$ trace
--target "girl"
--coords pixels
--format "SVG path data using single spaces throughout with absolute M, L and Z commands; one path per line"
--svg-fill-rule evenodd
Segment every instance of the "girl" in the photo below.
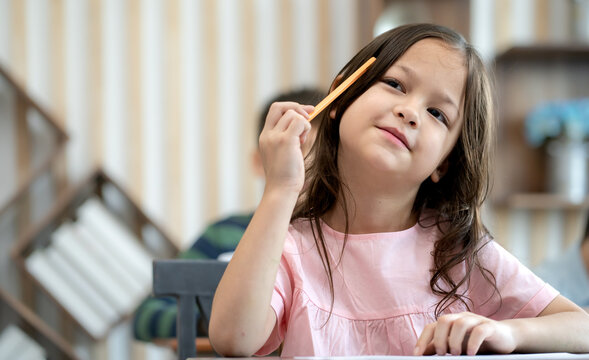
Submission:
M 213 347 L 223 355 L 245 356 L 271 353 L 283 342 L 282 356 L 319 356 L 393 354 L 474 354 L 480 352 L 589 352 L 589 316 L 534 275 L 492 240 L 481 222 L 480 209 L 488 188 L 493 113 L 489 81 L 478 54 L 460 35 L 444 27 L 422 24 L 404 26 L 380 35 L 358 53 L 335 79 L 332 89 L 373 55 L 377 60 L 364 75 L 322 113 L 317 138 L 311 150 L 306 171 L 301 149 L 310 128 L 307 118 L 313 107 L 290 103 L 273 104 L 259 140 L 267 179 L 263 197 L 218 287 L 214 300 L 209 332 Z

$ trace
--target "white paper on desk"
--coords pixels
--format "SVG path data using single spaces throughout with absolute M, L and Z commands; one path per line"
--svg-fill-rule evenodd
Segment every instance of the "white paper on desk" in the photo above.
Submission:
M 589 354 L 554 353 L 535 353 L 531 354 L 515 354 L 499 355 L 455 356 L 448 355 L 446 356 L 402 356 L 380 356 L 334 357 L 295 357 L 292 359 L 311 360 L 333 359 L 342 360 L 357 360 L 361 359 L 374 360 L 413 360 L 423 358 L 423 359 L 442 358 L 445 360 L 572 360 L 589 359 Z

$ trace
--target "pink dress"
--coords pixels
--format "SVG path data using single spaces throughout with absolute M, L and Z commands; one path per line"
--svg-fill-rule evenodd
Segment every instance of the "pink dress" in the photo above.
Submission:
M 271 304 L 277 316 L 277 323 L 271 336 L 257 354 L 264 355 L 274 351 L 284 341 L 282 356 L 411 355 L 417 340 L 425 325 L 435 321 L 434 311 L 439 298 L 433 294 L 429 286 L 433 244 L 438 234 L 436 227 L 422 228 L 419 224 L 401 232 L 349 235 L 344 254 L 339 265 L 332 267 L 335 293 L 333 310 L 329 318 L 331 297 L 326 274 L 316 249 L 308 221 L 299 220 L 290 225 L 276 281 Z M 492 289 L 477 270 L 472 275 L 468 294 L 472 301 L 471 311 L 495 319 L 504 319 L 536 316 L 558 295 L 557 291 L 536 276 L 513 256 L 493 241 L 480 252 L 482 264 L 495 275 L 502 302 L 495 296 L 491 298 Z M 322 224 L 332 263 L 339 259 L 344 235 Z M 467 311 L 465 306 L 455 302 L 448 313 Z

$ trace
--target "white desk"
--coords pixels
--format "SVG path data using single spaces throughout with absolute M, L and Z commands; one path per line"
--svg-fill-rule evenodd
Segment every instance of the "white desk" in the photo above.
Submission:
M 585 359 L 589 360 L 589 354 L 552 353 L 539 353 L 534 354 L 520 354 L 498 355 L 454 356 L 447 355 L 442 358 L 445 360 L 576 360 Z M 326 360 L 330 359 L 341 360 L 410 360 L 439 358 L 436 356 L 423 356 L 419 357 L 413 356 L 354 356 L 348 357 L 341 356 L 343 357 L 297 357 L 291 358 L 287 357 L 283 358 L 279 357 L 263 357 L 241 358 L 232 358 L 232 360 L 247 359 L 254 359 L 259 360 L 263 359 L 274 360 L 284 359 L 289 360 Z M 201 357 L 197 358 L 190 358 L 186 360 L 219 360 L 219 358 L 210 358 Z

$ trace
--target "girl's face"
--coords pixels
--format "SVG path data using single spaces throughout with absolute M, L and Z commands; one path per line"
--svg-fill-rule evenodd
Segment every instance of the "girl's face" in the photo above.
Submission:
M 412 188 L 417 189 L 424 180 L 431 176 L 433 181 L 438 181 L 447 168 L 446 158 L 457 141 L 463 122 L 463 107 L 466 72 L 463 54 L 437 39 L 424 39 L 411 46 L 387 71 L 384 76 L 351 104 L 343 114 L 340 125 L 339 167 L 348 178 L 350 174 L 377 175 L 381 173 L 387 176 L 379 178 L 392 181 L 398 186 L 402 184 L 404 189 Z

